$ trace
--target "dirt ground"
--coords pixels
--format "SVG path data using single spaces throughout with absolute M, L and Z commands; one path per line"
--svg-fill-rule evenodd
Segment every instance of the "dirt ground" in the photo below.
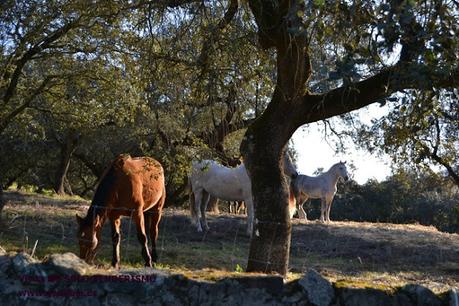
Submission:
M 291 248 L 290 271 L 293 278 L 312 268 L 333 281 L 342 280 L 388 286 L 396 286 L 412 283 L 422 284 L 437 292 L 446 290 L 452 287 L 459 288 L 459 235 L 440 232 L 433 227 L 410 224 L 398 224 L 351 222 L 331 222 L 330 224 L 294 219 Z M 212 279 L 222 277 L 228 273 L 241 272 L 245 267 L 248 255 L 249 239 L 245 234 L 246 223 L 244 216 L 226 214 L 208 214 L 210 231 L 203 233 L 197 233 L 189 218 L 189 212 L 185 210 L 166 209 L 161 220 L 158 242 L 159 260 L 158 268 L 185 274 L 192 277 Z M 78 254 L 77 242 L 75 237 L 76 227 L 75 214 L 85 215 L 89 203 L 79 200 L 63 199 L 13 192 L 6 192 L 8 202 L 4 209 L 3 224 L 0 229 L 0 245 L 11 252 L 24 250 L 30 253 L 36 244 L 35 256 L 42 257 L 54 252 L 73 252 Z M 138 267 L 142 265 L 139 245 L 136 238 L 134 225 L 129 218 L 124 218 L 122 227 L 121 260 L 123 266 Z M 111 250 L 111 242 L 107 224 L 103 232 L 102 244 L 98 253 L 98 262 L 100 266 L 109 269 Z

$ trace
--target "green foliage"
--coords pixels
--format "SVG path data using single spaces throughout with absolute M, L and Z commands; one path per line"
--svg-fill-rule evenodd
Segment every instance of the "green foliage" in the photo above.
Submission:
M 243 273 L 244 271 L 244 269 L 238 264 L 236 264 L 235 271 L 235 272 L 239 273 Z
M 15 1 L 5 5 L 1 18 L 0 53 L 2 80 L 0 93 L 5 107 L 0 108 L 0 126 L 5 124 L 0 141 L 0 184 L 9 185 L 15 181 L 20 185 L 31 184 L 41 189 L 54 187 L 64 146 L 72 142 L 70 167 L 66 175 L 68 181 L 67 190 L 88 197 L 106 166 L 117 154 L 150 155 L 161 161 L 166 170 L 168 194 L 173 203 L 183 191 L 192 158 L 216 158 L 215 147 L 225 141 L 222 159 L 239 155 L 237 137 L 227 141 L 211 131 L 218 129 L 225 134 L 246 126 L 245 120 L 251 119 L 265 108 L 273 81 L 272 65 L 273 59 L 270 54 L 259 57 L 255 53 L 254 29 L 247 11 L 240 14 L 234 24 L 218 34 L 219 44 L 208 44 L 209 48 L 203 48 L 202 38 L 208 38 L 210 29 L 218 23 L 225 9 L 221 5 L 209 8 L 198 5 L 190 5 L 188 14 L 166 14 L 160 10 L 151 10 L 147 5 L 127 8 L 120 2 L 87 3 L 79 0 L 60 2 Z M 12 82 L 15 69 L 20 75 L 10 97 L 4 96 Z M 26 107 L 9 119 L 9 116 L 22 104 Z M 51 36 L 53 41 L 45 45 L 41 43 Z M 23 57 L 25 66 L 16 65 Z
M 397 99 L 391 112 L 386 116 L 377 121 L 373 122 L 372 126 L 362 126 L 358 132 L 356 137 L 362 146 L 371 151 L 385 152 L 390 155 L 397 166 L 405 170 L 414 167 L 421 169 L 425 172 L 431 172 L 431 165 L 436 164 L 452 178 L 458 174 L 459 157 L 459 119 L 458 112 L 459 106 L 458 93 L 456 89 L 450 90 L 435 90 L 428 92 L 411 91 Z

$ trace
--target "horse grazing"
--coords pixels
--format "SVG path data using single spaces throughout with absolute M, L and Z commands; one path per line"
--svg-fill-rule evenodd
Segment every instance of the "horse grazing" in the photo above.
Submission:
M 336 186 L 337 182 L 340 177 L 346 181 L 349 180 L 349 175 L 344 161 L 335 164 L 326 172 L 315 177 L 303 175 L 298 175 L 292 183 L 297 199 L 299 217 L 307 220 L 306 214 L 303 208 L 303 204 L 310 198 L 314 199 L 319 198 L 321 199 L 321 213 L 320 222 L 330 222 L 329 216 L 332 202 L 337 190 Z
M 198 232 L 209 229 L 205 213 L 210 196 L 227 201 L 244 201 L 246 205 L 248 218 L 247 225 L 247 233 L 250 237 L 253 231 L 254 213 L 254 209 L 250 179 L 248 175 L 244 163 L 234 168 L 230 168 L 223 166 L 212 160 L 205 160 L 200 162 L 192 161 L 192 171 L 188 181 L 191 185 L 191 195 L 195 195 L 190 206 L 191 215 L 195 222 Z M 284 160 L 283 164 L 284 170 L 284 174 L 290 178 L 298 175 L 294 166 L 288 154 L 284 154 Z M 295 203 L 288 205 L 293 211 L 292 216 L 296 208 Z M 292 189 L 290 199 L 295 200 Z
M 79 227 L 77 236 L 79 240 L 80 252 L 80 257 L 88 262 L 93 262 L 101 235 L 101 230 L 106 218 L 110 220 L 111 225 L 113 249 L 112 266 L 119 269 L 120 257 L 120 232 L 121 216 L 131 216 L 136 225 L 138 239 L 142 247 L 142 254 L 145 261 L 145 265 L 151 267 L 153 262 L 157 262 L 156 243 L 158 232 L 158 226 L 166 196 L 164 171 L 160 163 L 153 158 L 145 157 L 132 158 L 128 155 L 119 155 L 106 170 L 99 183 L 87 214 L 84 218 L 76 216 Z M 147 231 L 152 245 L 151 254 L 148 249 Z

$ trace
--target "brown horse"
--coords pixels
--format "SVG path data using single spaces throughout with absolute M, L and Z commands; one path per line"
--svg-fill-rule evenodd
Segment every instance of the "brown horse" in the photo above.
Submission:
M 80 249 L 80 257 L 88 262 L 93 262 L 101 234 L 101 229 L 106 219 L 110 220 L 112 233 L 113 253 L 112 266 L 119 269 L 120 257 L 120 232 L 121 216 L 131 216 L 136 225 L 138 239 L 142 247 L 142 254 L 145 261 L 145 265 L 151 267 L 153 262 L 157 262 L 156 242 L 158 234 L 158 226 L 166 196 L 164 172 L 160 163 L 152 158 L 146 157 L 132 158 L 128 155 L 119 155 L 108 168 L 99 183 L 86 217 L 76 216 L 79 225 L 78 234 Z M 151 254 L 148 249 L 147 238 L 147 230 L 152 247 Z

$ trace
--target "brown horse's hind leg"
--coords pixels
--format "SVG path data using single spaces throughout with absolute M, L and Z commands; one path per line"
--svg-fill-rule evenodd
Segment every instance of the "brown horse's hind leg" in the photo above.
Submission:
M 148 216 L 148 222 L 149 236 L 151 243 L 152 248 L 150 253 L 152 258 L 153 263 L 158 261 L 158 256 L 156 248 L 156 242 L 158 237 L 159 229 L 159 223 L 161 218 L 163 205 L 164 207 L 166 191 L 164 189 L 163 194 L 156 207 L 155 205 L 152 212 L 148 211 L 144 214 Z
M 145 229 L 145 222 L 143 212 L 139 212 L 133 216 L 137 229 L 137 237 L 141 245 L 142 249 L 142 255 L 145 261 L 145 266 L 150 267 L 152 267 L 152 262 L 150 254 L 148 248 L 148 241 Z
M 116 218 L 118 219 L 111 220 L 111 226 L 112 240 L 113 248 L 112 265 L 114 268 L 119 269 L 120 259 L 120 243 L 121 239 L 120 232 L 120 218 Z
M 159 223 L 161 216 L 161 211 L 157 211 L 155 207 L 153 212 L 147 212 L 144 214 L 148 215 L 149 222 L 148 223 L 149 237 L 151 244 L 151 252 L 150 252 L 153 263 L 158 261 L 158 256 L 156 248 L 156 243 L 158 236 L 158 229 Z

